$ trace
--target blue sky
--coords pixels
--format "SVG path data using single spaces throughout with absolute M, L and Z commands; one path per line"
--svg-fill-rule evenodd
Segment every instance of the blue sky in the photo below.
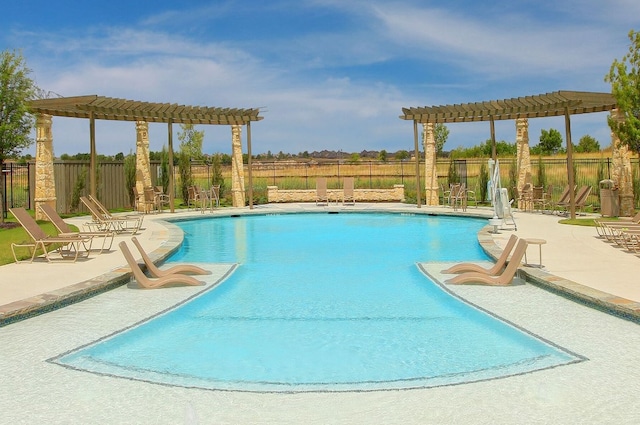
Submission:
M 627 53 L 629 29 L 640 30 L 640 3 L 636 0 L 468 1 L 388 0 L 235 0 L 203 1 L 134 0 L 86 1 L 24 0 L 5 3 L 0 20 L 0 50 L 21 50 L 39 87 L 66 97 L 93 94 L 137 100 L 205 106 L 261 108 L 264 119 L 252 126 L 253 153 L 301 152 L 327 149 L 345 151 L 413 149 L 413 124 L 398 118 L 402 107 L 463 103 L 540 94 L 560 90 L 611 91 L 604 78 L 613 60 Z M 89 121 L 54 117 L 54 150 L 56 154 L 88 152 Z M 96 121 L 97 152 L 107 154 L 135 150 L 135 124 Z M 572 137 L 575 143 L 586 133 L 596 138 L 604 148 L 611 143 L 605 113 L 572 116 Z M 449 124 L 450 135 L 444 149 L 476 145 L 490 137 L 489 123 Z M 198 126 L 205 131 L 204 153 L 231 152 L 231 130 L 226 126 Z M 530 141 L 536 145 L 542 129 L 556 128 L 564 135 L 563 118 L 530 119 Z M 150 149 L 159 150 L 167 143 L 166 124 L 150 124 Z M 497 140 L 515 141 L 514 121 L 496 122 Z

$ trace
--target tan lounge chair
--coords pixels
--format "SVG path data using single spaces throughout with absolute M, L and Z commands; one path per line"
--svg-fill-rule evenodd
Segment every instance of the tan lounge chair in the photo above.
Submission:
M 343 205 L 355 205 L 354 184 L 354 177 L 346 177 L 343 181 L 343 197 L 342 201 Z
M 483 273 L 475 272 L 469 272 L 460 274 L 446 281 L 446 283 L 453 284 L 463 284 L 467 283 L 472 284 L 480 284 L 500 286 L 510 285 L 521 263 L 522 258 L 526 252 L 527 244 L 526 239 L 520 239 L 517 243 L 510 261 L 505 269 L 500 275 L 494 276 L 489 276 Z
M 50 236 L 46 234 L 24 208 L 11 208 L 10 211 L 27 233 L 33 242 L 17 243 L 12 243 L 11 247 L 15 262 L 20 263 L 17 257 L 15 250 L 16 247 L 26 247 L 33 250 L 29 263 L 34 261 L 38 248 L 42 248 L 44 256 L 48 262 L 52 261 L 47 250 L 51 245 L 57 245 L 55 251 L 60 255 L 63 260 L 69 260 L 75 262 L 80 255 L 81 249 L 81 244 L 84 249 L 83 256 L 88 256 L 89 251 L 85 247 L 85 243 L 90 242 L 90 238 L 77 236 L 62 237 Z
M 136 237 L 132 237 L 132 241 L 137 248 L 150 274 L 154 277 L 161 277 L 173 274 L 185 274 L 206 275 L 211 274 L 211 272 L 194 265 L 187 264 L 174 266 L 168 269 L 162 270 L 155 266 L 155 265 L 148 255 L 144 250 Z
M 166 286 L 179 284 L 196 286 L 200 285 L 204 285 L 204 283 L 190 276 L 182 274 L 172 274 L 157 278 L 150 278 L 145 275 L 133 257 L 125 241 L 121 241 L 119 246 L 128 264 L 132 271 L 133 276 L 140 286 L 147 289 L 151 289 Z
M 316 180 L 316 205 L 328 205 L 329 201 L 327 191 L 327 179 L 324 177 L 318 177 Z
M 140 229 L 145 215 L 138 212 L 117 214 L 113 214 L 96 198 L 89 194 L 88 199 L 94 203 L 98 210 L 102 212 L 105 217 L 115 219 L 126 219 L 132 222 L 139 221 L 137 228 Z M 144 194 L 141 195 L 144 197 Z
M 560 197 L 557 201 L 553 202 L 554 201 L 550 201 L 550 204 L 554 213 L 562 207 L 564 207 L 569 204 L 570 200 L 570 187 L 568 184 L 564 189 Z M 574 191 L 576 187 L 574 185 Z
M 442 273 L 451 274 L 456 274 L 468 272 L 473 272 L 482 273 L 491 276 L 497 275 L 504 267 L 510 254 L 518 239 L 517 235 L 511 235 L 501 255 L 493 266 L 489 268 L 484 268 L 478 264 L 470 263 L 463 263 L 457 264 L 447 269 L 442 271 Z
M 87 226 L 96 228 L 101 231 L 107 231 L 111 230 L 118 233 L 130 231 L 133 235 L 137 233 L 142 223 L 142 215 L 120 216 L 106 215 L 96 203 L 86 197 L 83 196 L 79 198 L 89 210 L 93 218 L 93 223 L 86 223 Z
M 591 186 L 585 186 L 581 186 L 575 194 L 574 201 L 576 209 L 579 211 L 583 208 L 589 195 L 591 191 Z M 568 192 L 565 200 L 559 200 L 556 206 L 564 209 L 564 211 L 559 211 L 559 213 L 566 215 L 571 204 L 570 197 L 570 193 Z
M 607 219 L 599 219 L 593 220 L 596 226 L 596 230 L 599 236 L 609 240 L 615 238 L 620 229 L 633 229 L 637 228 L 640 229 L 640 211 L 632 217 L 621 217 L 617 220 Z
M 42 212 L 53 224 L 59 232 L 58 237 L 77 237 L 77 236 L 90 238 L 91 240 L 88 250 L 91 251 L 92 242 L 94 238 L 103 238 L 102 246 L 98 253 L 104 252 L 108 240 L 108 245 L 107 250 L 110 250 L 115 236 L 115 231 L 97 231 L 93 232 L 75 231 L 61 218 L 54 208 L 47 204 L 41 204 L 39 207 Z

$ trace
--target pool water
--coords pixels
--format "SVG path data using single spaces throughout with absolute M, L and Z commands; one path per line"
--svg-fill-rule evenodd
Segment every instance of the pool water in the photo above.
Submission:
M 255 391 L 325 391 L 393 389 L 439 386 L 502 377 L 574 362 L 577 357 L 472 307 L 449 294 L 419 271 L 416 262 L 486 260 L 475 235 L 487 220 L 416 215 L 357 213 L 333 214 L 292 214 L 204 219 L 176 222 L 185 232 L 185 243 L 171 261 L 206 263 L 240 263 L 236 271 L 221 284 L 173 310 L 119 334 L 58 358 L 57 362 L 75 368 L 165 384 L 212 389 Z

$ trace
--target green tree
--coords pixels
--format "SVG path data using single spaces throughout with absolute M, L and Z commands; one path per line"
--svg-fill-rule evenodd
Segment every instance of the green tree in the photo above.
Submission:
M 378 159 L 383 162 L 386 162 L 388 159 L 388 154 L 386 150 L 382 149 L 379 153 L 378 155 Z
M 404 150 L 399 150 L 401 151 L 396 152 L 395 157 L 396 160 L 401 160 L 399 161 L 405 160 L 410 158 L 410 155 L 408 151 Z
M 600 152 L 600 144 L 596 139 L 589 135 L 583 135 L 580 139 L 578 144 L 575 149 L 575 152 L 579 153 Z
M 34 117 L 29 113 L 28 102 L 34 98 L 38 88 L 29 76 L 31 70 L 27 68 L 21 53 L 4 51 L 0 54 L 0 168 L 1 170 L 6 159 L 16 156 L 25 148 L 31 145 L 34 141 L 29 137 L 34 123 Z M 4 186 L 5 173 L 0 173 L 0 222 L 4 222 Z
M 134 194 L 133 189 L 136 185 L 136 155 L 131 151 L 124 159 L 124 164 L 123 164 L 125 176 L 125 189 L 129 195 L 130 205 L 135 206 L 137 201 L 134 198 Z
M 177 137 L 180 142 L 179 148 L 181 152 L 187 155 L 191 159 L 199 160 L 203 158 L 202 148 L 204 137 L 204 131 L 195 130 L 195 126 L 192 124 L 180 124 L 181 131 L 179 132 Z
M 552 155 L 561 152 L 563 140 L 561 135 L 559 131 L 555 129 L 546 130 L 542 128 L 538 146 L 539 150 L 538 153 L 542 155 Z
M 449 131 L 445 124 L 439 123 L 434 126 L 434 134 L 436 149 L 436 156 L 442 153 L 444 145 L 447 140 L 449 135 Z
M 360 160 L 360 154 L 356 153 L 352 153 L 349 158 L 348 162 L 349 162 L 354 164 L 359 162 Z
M 640 153 L 640 32 L 635 32 L 631 30 L 628 35 L 631 42 L 628 53 L 619 61 L 615 59 L 610 68 L 609 74 L 605 76 L 605 81 L 611 83 L 612 94 L 616 100 L 617 108 L 625 120 L 618 121 L 613 117 L 608 118 L 609 126 L 622 142 L 635 152 Z
M 211 158 L 212 171 L 211 178 L 211 185 L 220 185 L 220 189 L 219 194 L 221 200 L 224 196 L 225 190 L 225 183 L 222 171 L 222 155 L 219 153 L 215 153 Z
M 193 179 L 193 175 L 191 169 L 190 157 L 187 151 L 180 150 L 178 157 L 178 163 L 180 174 L 181 179 L 181 183 L 180 187 L 184 205 L 187 205 L 188 199 L 188 188 L 194 184 Z
M 160 157 L 161 164 L 160 165 L 160 183 L 163 189 L 163 193 L 168 193 L 169 183 L 170 178 L 169 173 L 169 169 L 168 152 L 165 146 L 163 146 Z

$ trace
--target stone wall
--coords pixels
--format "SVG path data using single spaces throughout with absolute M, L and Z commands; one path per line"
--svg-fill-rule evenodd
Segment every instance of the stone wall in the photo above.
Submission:
M 354 189 L 354 194 L 356 202 L 402 202 L 405 200 L 404 193 L 404 185 L 394 185 L 394 189 Z M 275 203 L 304 202 L 316 202 L 316 189 L 304 190 L 284 190 L 280 189 L 276 186 L 267 186 L 268 195 L 268 203 Z M 335 202 L 336 201 L 341 202 L 343 193 L 342 189 L 328 189 L 327 192 L 330 201 Z

